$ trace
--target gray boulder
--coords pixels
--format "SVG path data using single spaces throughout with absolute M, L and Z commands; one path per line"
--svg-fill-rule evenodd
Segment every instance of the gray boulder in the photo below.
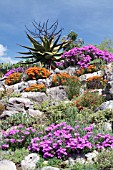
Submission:
M 56 87 L 48 88 L 46 91 L 47 94 L 49 99 L 50 103 L 52 102 L 52 103 L 61 101 L 68 100 L 68 96 L 66 92 L 66 87 L 62 86 L 58 86 Z
M 21 161 L 21 164 L 22 170 L 35 170 L 36 166 L 36 164 L 40 159 L 40 158 L 36 153 L 33 153 L 29 154 L 29 155 L 25 157 L 25 159 Z
M 38 110 L 30 109 L 28 109 L 28 114 L 32 117 L 41 117 L 43 114 L 44 113 Z
M 96 72 L 85 74 L 80 76 L 80 81 L 82 81 L 80 82 L 85 81 L 89 78 L 95 76 L 99 76 L 103 75 L 103 72 L 102 71 L 98 71 Z
M 111 101 L 107 101 L 103 103 L 97 108 L 96 108 L 94 112 L 98 112 L 96 111 L 100 110 L 113 109 L 113 100 L 109 100 Z
M 1 161 L 0 162 L 0 170 L 17 170 L 15 164 L 11 161 L 7 160 L 3 160 Z
M 27 82 L 29 86 L 33 84 L 37 84 L 37 80 L 31 80 L 27 81 Z
M 106 94 L 106 99 L 109 100 L 113 100 L 113 81 L 109 81 L 107 84 L 105 89 L 104 90 L 104 94 Z
M 55 167 L 49 166 L 45 166 L 47 167 L 44 167 L 40 170 L 60 170 L 60 169 Z
M 33 109 L 33 102 L 29 101 L 31 100 L 26 98 L 20 97 L 22 98 L 15 97 L 13 97 L 9 99 L 8 104 L 6 108 L 6 110 L 13 111 L 24 112 L 24 110 Z
M 18 113 L 19 112 L 12 110 L 14 111 L 10 111 L 7 110 L 3 111 L 3 112 L 0 116 L 1 119 L 7 117 L 8 116 L 9 117 L 13 115 L 14 114 Z
M 15 85 L 9 85 L 11 86 L 5 85 L 5 86 L 8 92 L 9 91 L 11 90 L 17 92 L 21 92 L 30 85 L 28 85 L 28 82 L 23 82 L 22 80 L 22 82 L 14 84 Z
M 25 98 L 33 100 L 33 101 L 39 103 L 37 104 L 42 104 L 43 102 L 48 100 L 48 98 L 46 94 L 42 92 L 25 92 L 21 93 L 23 98 Z

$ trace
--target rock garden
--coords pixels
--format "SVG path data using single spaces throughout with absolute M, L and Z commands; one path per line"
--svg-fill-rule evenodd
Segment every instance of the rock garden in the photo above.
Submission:
M 40 37 L 43 43 L 42 46 L 34 38 L 27 34 L 28 39 L 32 42 L 34 48 L 23 47 L 29 49 L 29 52 L 25 52 L 20 54 L 32 55 L 33 61 L 14 65 L 4 73 L 1 72 L 0 83 L 0 170 L 81 170 L 109 170 L 113 168 L 113 88 L 113 54 L 103 50 L 101 50 L 92 45 L 75 47 L 67 51 L 65 49 L 61 54 L 57 52 L 62 48 L 67 45 L 67 40 L 63 42 L 62 46 L 58 44 L 59 35 L 55 41 L 53 36 L 47 36 L 45 31 L 45 38 Z M 57 60 L 55 56 L 61 56 Z M 48 47 L 51 42 L 53 46 Z M 33 64 L 35 60 L 37 64 Z

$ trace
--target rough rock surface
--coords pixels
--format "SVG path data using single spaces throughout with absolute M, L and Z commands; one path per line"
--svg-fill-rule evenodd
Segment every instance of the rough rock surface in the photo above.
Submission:
M 95 110 L 96 113 L 99 109 L 100 110 L 113 109 L 113 100 L 109 100 L 111 101 L 107 101 L 103 103 L 97 108 Z
M 56 102 L 66 100 L 68 100 L 68 96 L 66 92 L 66 90 L 64 86 L 56 86 L 58 87 L 53 87 L 46 90 L 47 96 L 48 94 L 49 101 L 53 103 Z
M 90 77 L 103 75 L 103 72 L 101 71 L 97 71 L 97 72 L 85 74 L 80 76 L 80 81 L 85 81 Z
M 13 97 L 9 99 L 8 104 L 6 108 L 6 110 L 12 110 L 13 111 L 14 110 L 19 111 L 19 112 L 24 110 L 33 109 L 33 101 L 32 103 L 29 99 L 25 98 L 20 97 L 22 98 L 15 97 Z
M 108 82 L 104 91 L 104 94 L 106 94 L 106 99 L 109 100 L 113 100 L 113 80 Z
M 7 160 L 3 160 L 1 161 L 0 162 L 0 170 L 17 170 L 15 164 L 11 161 Z
M 37 104 L 42 104 L 43 102 L 48 100 L 48 98 L 46 94 L 41 92 L 25 92 L 21 93 L 23 98 L 27 98 L 33 100 L 33 101 L 39 103 Z
M 44 167 L 40 170 L 60 170 L 60 169 L 55 167 L 49 166 L 45 166 L 47 167 Z
M 21 161 L 21 164 L 22 170 L 35 170 L 36 166 L 36 163 L 40 160 L 39 156 L 35 153 L 33 153 L 29 154 L 29 155 L 25 157 L 25 159 Z
M 32 117 L 41 117 L 43 114 L 44 113 L 38 110 L 28 109 L 28 114 Z

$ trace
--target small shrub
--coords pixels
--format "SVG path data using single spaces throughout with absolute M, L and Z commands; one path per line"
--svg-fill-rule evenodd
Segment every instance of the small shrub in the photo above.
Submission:
M 108 149 L 110 150 L 106 149 L 108 150 L 102 150 L 99 154 L 97 158 L 97 160 L 96 164 L 98 165 L 98 169 L 101 170 L 112 170 L 113 168 L 113 149 Z
M 75 76 L 70 76 L 70 78 L 66 80 L 66 90 L 68 95 L 68 99 L 70 99 L 70 101 L 73 97 L 74 96 L 79 96 L 81 84 L 79 79 Z
M 73 86 L 77 85 L 79 82 L 79 81 L 78 77 L 74 76 L 70 76 L 68 73 L 62 72 L 64 73 L 59 73 L 54 75 L 52 79 L 52 85 L 54 86 L 65 85 L 69 86 L 67 85 L 72 86 L 69 84 L 73 84 Z
M 21 113 L 16 113 L 18 114 L 13 114 L 12 116 L 8 117 L 4 120 L 1 120 L 1 126 L 0 124 L 1 129 L 6 130 L 12 127 L 13 126 L 19 126 L 17 125 L 22 124 L 26 127 L 33 126 L 31 125 L 36 124 L 36 120 L 37 122 L 36 118 L 30 117 L 29 115 Z
M 97 94 L 99 93 L 95 91 L 96 92 L 92 92 L 87 90 L 84 94 L 78 97 L 78 98 L 72 103 L 75 104 L 76 108 L 77 106 L 79 110 L 81 110 L 85 107 L 86 107 L 93 110 L 95 109 L 105 101 L 105 97 L 101 95 Z
M 97 166 L 94 164 L 81 164 L 76 162 L 75 165 L 70 169 L 73 170 L 97 170 Z
M 0 77 L 1 79 L 4 74 L 0 69 Z
M 5 107 L 0 101 L 0 114 L 2 114 L 2 113 L 5 109 Z
M 88 78 L 86 82 L 87 88 L 90 89 L 94 89 L 105 88 L 106 84 L 107 84 L 107 80 L 102 77 L 104 76 L 95 76 Z
M 5 84 L 10 85 L 12 85 L 20 82 L 21 80 L 22 74 L 17 72 L 16 74 L 16 72 L 11 74 L 10 74 L 6 80 L 5 79 Z
M 48 78 L 50 75 L 51 74 L 50 71 L 45 68 L 36 67 L 35 65 L 35 67 L 31 67 L 26 70 L 25 72 L 27 75 L 26 80 L 36 80 L 42 78 L 40 79 L 44 78 Z
M 31 92 L 29 91 L 34 92 L 45 92 L 46 90 L 46 88 L 44 84 L 31 84 L 30 87 L 26 88 L 25 91 L 27 92 Z
M 65 73 L 59 73 L 54 75 L 52 79 L 52 82 L 53 86 L 64 85 L 66 85 L 66 82 L 68 78 L 69 80 L 70 76 L 69 74 L 64 72 Z
M 93 114 L 89 115 L 90 121 L 90 123 L 97 123 L 95 124 L 100 123 L 101 123 L 109 121 L 112 122 L 113 120 L 113 111 L 109 109 L 105 110 L 104 112 L 104 110 L 100 110 L 95 113 L 91 113 Z

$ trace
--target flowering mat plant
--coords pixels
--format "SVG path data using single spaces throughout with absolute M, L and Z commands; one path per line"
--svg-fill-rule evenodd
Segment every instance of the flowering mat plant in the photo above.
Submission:
M 91 125 L 84 128 L 81 128 L 78 124 L 73 127 L 69 125 L 65 122 L 61 122 L 61 123 L 54 125 L 56 124 L 51 124 L 49 127 L 45 128 L 45 132 L 37 132 L 34 128 L 30 127 L 26 128 L 22 125 L 21 124 L 16 127 L 16 126 L 12 127 L 8 132 L 2 131 L 3 135 L 3 142 L 1 145 L 1 149 L 4 150 L 12 149 L 13 150 L 17 148 L 21 148 L 26 146 L 32 152 L 37 152 L 43 155 L 44 158 L 52 158 L 56 156 L 57 156 L 57 158 L 65 159 L 73 154 L 73 153 L 78 154 L 84 152 L 89 152 L 95 149 L 100 149 L 109 148 L 107 147 L 113 148 L 113 136 L 112 136 L 108 134 L 104 134 L 98 133 L 96 136 L 93 131 L 94 128 L 92 124 Z

